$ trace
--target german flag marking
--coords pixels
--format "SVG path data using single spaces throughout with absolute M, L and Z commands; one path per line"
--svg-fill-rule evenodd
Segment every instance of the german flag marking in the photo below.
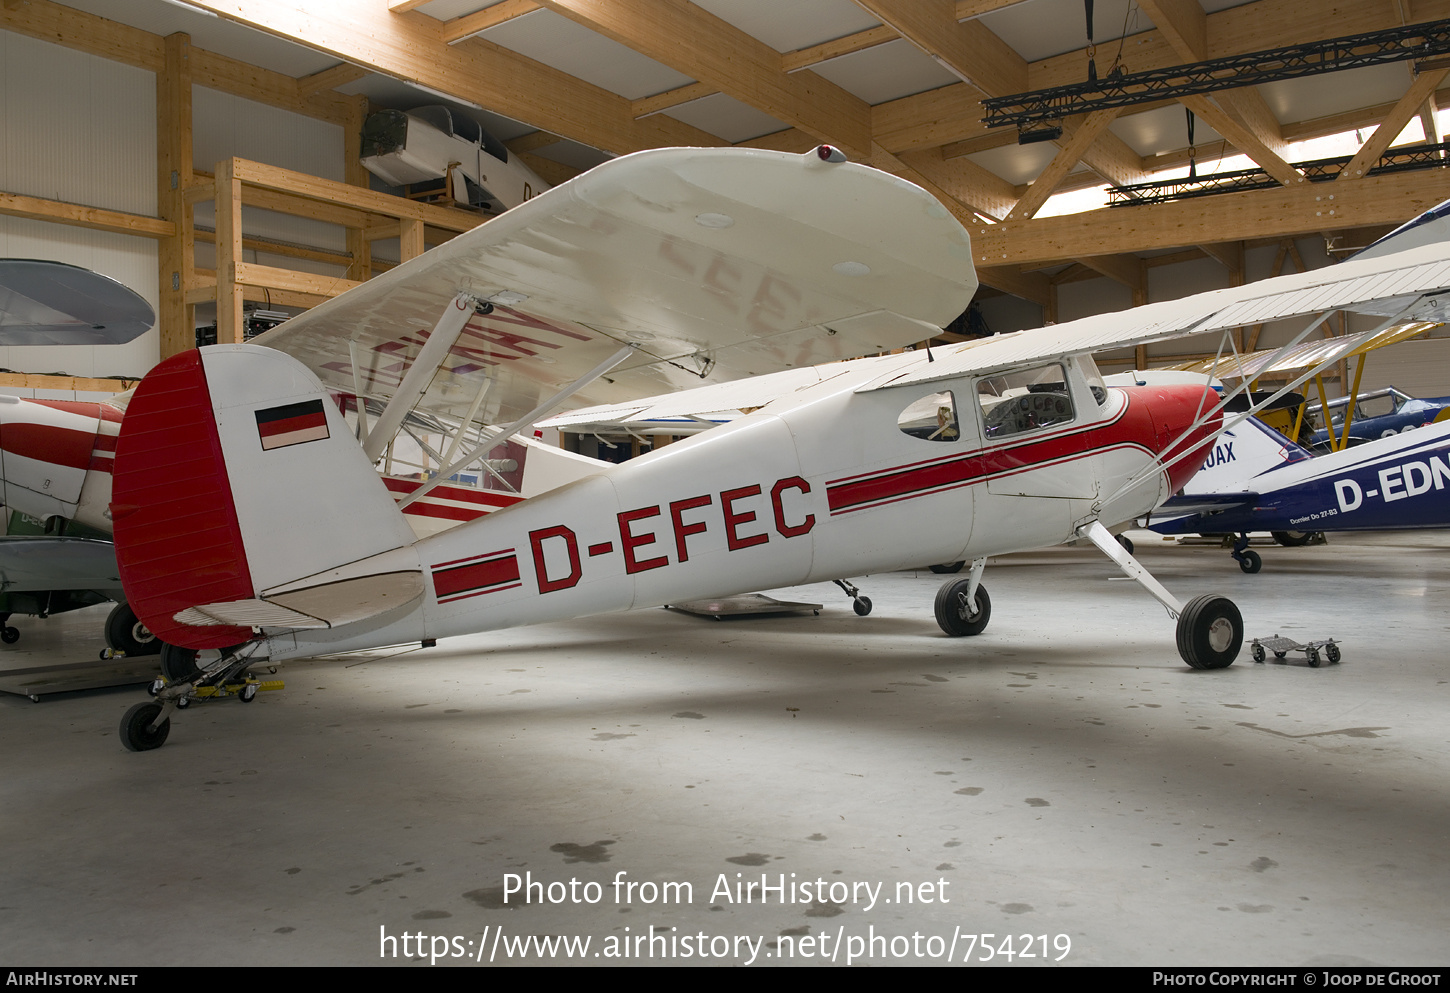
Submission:
M 325 440 L 330 437 L 322 399 L 315 399 L 256 411 L 255 415 L 262 449 L 266 451 L 313 441 Z

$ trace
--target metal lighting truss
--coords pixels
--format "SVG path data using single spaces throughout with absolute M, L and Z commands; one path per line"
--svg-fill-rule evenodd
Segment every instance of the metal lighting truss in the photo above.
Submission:
M 989 127 L 1020 126 L 1103 109 L 1127 106 L 1280 80 L 1450 53 L 1450 20 L 1442 20 L 1132 74 L 1114 73 L 1080 83 L 982 100 L 988 113 L 982 122 Z
M 1114 207 L 1159 203 L 1225 193 L 1276 187 L 1281 184 L 1259 167 L 1109 188 L 1109 206 Z M 1388 150 L 1366 174 L 1372 175 L 1450 166 L 1450 142 L 1436 144 L 1421 144 Z M 1342 156 L 1292 163 L 1311 182 L 1333 181 L 1353 156 Z

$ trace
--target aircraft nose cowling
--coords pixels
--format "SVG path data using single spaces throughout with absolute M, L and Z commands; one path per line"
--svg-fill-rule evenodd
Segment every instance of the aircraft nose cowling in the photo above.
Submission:
M 1179 492 L 1199 470 L 1222 429 L 1222 414 L 1214 412 L 1220 401 L 1218 394 L 1207 386 L 1188 385 L 1132 387 L 1131 392 L 1134 403 L 1141 403 L 1149 410 L 1155 436 L 1155 450 L 1163 462 L 1169 462 L 1185 451 L 1189 453 L 1167 467 L 1172 493 Z M 1206 413 L 1212 414 L 1188 435 L 1184 434 Z

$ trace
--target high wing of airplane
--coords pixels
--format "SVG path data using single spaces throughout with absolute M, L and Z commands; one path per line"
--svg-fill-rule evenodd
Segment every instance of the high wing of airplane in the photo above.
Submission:
M 110 468 L 125 399 L 107 403 L 23 399 L 0 395 L 0 505 L 40 521 L 75 521 L 85 530 L 109 533 Z M 132 340 L 155 325 L 154 311 L 138 294 L 113 279 L 87 269 L 53 261 L 0 259 L 0 345 L 117 344 Z M 53 533 L 0 538 L 0 641 L 13 645 L 21 632 L 7 622 L 14 612 L 43 616 L 124 597 L 110 542 Z M 152 641 L 132 617 L 113 617 L 110 627 L 120 639 L 112 646 L 136 654 Z
M 1245 573 L 1258 573 L 1263 559 L 1246 545 L 1249 531 L 1270 531 L 1287 544 L 1303 543 L 1297 536 L 1315 532 L 1450 528 L 1450 422 L 1436 423 L 1316 457 L 1256 419 L 1249 419 L 1232 432 L 1224 432 L 1193 481 L 1154 512 L 1147 525 L 1161 534 L 1227 533 L 1240 535 L 1233 554 Z
M 50 260 L 0 259 L 0 345 L 95 345 L 122 344 L 133 340 L 155 325 L 155 312 L 143 298 L 120 282 L 92 270 Z
M 1186 483 L 1230 420 L 1204 384 L 1106 388 L 1090 353 L 1207 332 L 1227 343 L 1239 325 L 1304 316 L 1303 340 L 1334 308 L 1389 308 L 1392 320 L 1437 319 L 1450 278 L 1450 245 L 1439 245 L 998 338 L 775 373 L 649 400 L 659 410 L 757 409 L 724 425 L 425 539 L 416 539 L 318 377 L 290 356 L 256 345 L 215 346 L 166 359 L 139 387 L 121 427 L 112 507 L 121 576 L 138 614 L 163 640 L 164 687 L 122 719 L 122 742 L 137 751 L 164 743 L 177 702 L 262 662 L 412 643 L 477 631 L 962 559 L 972 561 L 970 576 L 944 585 L 934 601 L 938 623 L 950 635 L 977 635 L 988 625 L 990 600 L 980 578 L 988 555 L 1089 538 L 1176 616 L 1179 656 L 1198 669 L 1231 665 L 1244 639 L 1238 607 L 1220 595 L 1179 602 L 1114 541 L 1109 528 L 1146 515 Z M 392 391 L 391 406 L 451 402 L 428 384 L 433 371 L 469 360 L 451 351 L 460 338 L 514 348 L 495 315 L 544 322 L 580 336 L 566 342 L 533 326 L 536 348 L 512 361 L 490 351 L 501 376 L 547 370 L 566 394 L 592 395 L 605 374 L 646 382 L 701 355 L 738 368 L 806 341 L 942 324 L 961 311 L 971 291 L 967 234 L 921 190 L 832 158 L 717 149 L 651 151 L 618 159 L 489 223 L 467 252 L 416 260 L 331 302 L 271 333 L 293 355 L 316 355 L 327 339 L 357 340 L 360 357 L 415 329 L 425 312 L 441 313 L 410 368 L 369 380 Z M 343 382 L 377 368 L 375 359 L 324 371 Z M 549 397 L 500 432 L 533 423 L 556 403 Z M 870 192 L 898 199 L 886 210 Z

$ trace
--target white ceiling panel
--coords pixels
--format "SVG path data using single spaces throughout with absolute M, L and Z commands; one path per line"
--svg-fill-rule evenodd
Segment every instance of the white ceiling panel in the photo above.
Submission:
M 786 129 L 788 125 L 725 94 L 716 94 L 669 110 L 665 114 L 733 143 L 744 141 Z
M 942 67 L 910 42 L 903 39 L 854 53 L 815 66 L 811 70 L 872 105 L 958 82 L 957 77 Z
M 695 0 L 695 4 L 780 52 L 790 52 L 877 26 L 880 22 L 850 0 Z
M 1409 62 L 1364 68 L 1262 84 L 1258 89 L 1269 107 L 1282 123 L 1293 123 L 1328 116 L 1347 109 L 1396 102 L 1407 90 L 1411 81 Z
M 293 76 L 304 76 L 336 64 L 337 59 L 311 49 L 218 17 L 158 0 L 66 0 L 64 5 L 162 36 L 178 32 L 190 33 L 193 46 L 216 52 L 252 65 Z
M 491 42 L 632 100 L 659 93 L 693 82 L 692 78 L 552 12 L 540 10 L 511 20 L 486 31 L 480 36 Z

